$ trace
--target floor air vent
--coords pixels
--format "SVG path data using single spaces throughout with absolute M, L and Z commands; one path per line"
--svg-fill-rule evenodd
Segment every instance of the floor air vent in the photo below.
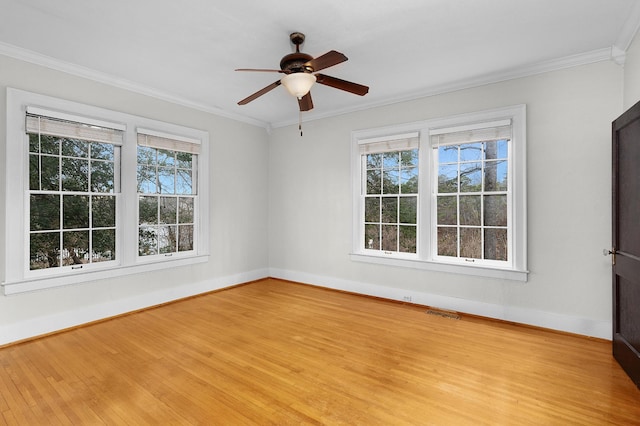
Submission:
M 458 320 L 460 319 L 460 315 L 453 311 L 442 310 L 438 309 L 428 309 L 426 312 L 427 314 L 432 315 L 438 316 L 446 318 Z

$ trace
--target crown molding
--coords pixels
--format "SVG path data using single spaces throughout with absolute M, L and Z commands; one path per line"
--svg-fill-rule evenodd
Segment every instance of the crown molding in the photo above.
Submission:
M 208 105 L 192 101 L 160 90 L 81 66 L 63 61 L 6 43 L 0 42 L 0 54 L 9 57 L 51 69 L 130 91 L 197 110 L 268 129 L 269 123 Z
M 614 52 L 613 48 L 604 48 L 561 58 L 537 63 L 474 77 L 440 85 L 431 86 L 411 93 L 397 96 L 378 101 L 364 103 L 352 108 L 346 108 L 324 113 L 310 113 L 302 122 L 307 122 L 365 110 L 419 99 L 451 92 L 535 75 L 593 63 L 612 60 L 624 62 L 624 53 Z M 298 120 L 289 120 L 271 123 L 272 129 L 297 124 Z

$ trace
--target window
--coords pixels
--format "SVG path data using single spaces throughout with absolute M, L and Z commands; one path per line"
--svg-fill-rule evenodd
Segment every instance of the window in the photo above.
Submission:
M 7 114 L 6 197 L 12 203 L 6 203 L 6 268 L 3 283 L 5 295 L 138 272 L 207 261 L 208 252 L 207 192 L 204 186 L 207 181 L 208 134 L 201 131 L 13 89 L 7 89 Z
M 194 248 L 194 208 L 197 198 L 197 163 L 198 141 L 180 141 L 165 137 L 155 136 L 152 131 L 138 129 L 137 165 L 138 221 L 138 256 L 169 255 L 180 252 L 191 252 Z
M 116 178 L 119 174 L 119 164 L 115 162 L 122 140 L 122 131 L 116 123 L 108 128 L 43 116 L 36 110 L 28 108 L 26 118 L 26 131 L 28 135 L 29 167 L 29 270 L 36 270 L 64 267 L 82 268 L 84 264 L 116 260 L 115 236 L 116 202 Z
M 397 140 L 385 141 L 382 145 L 374 142 L 360 144 L 364 184 L 364 249 L 388 252 L 416 253 L 417 249 L 418 166 L 418 137 L 404 137 L 400 136 Z
M 526 260 L 525 109 L 524 105 L 379 129 L 354 132 L 352 145 L 354 194 L 353 245 L 352 260 L 526 281 Z

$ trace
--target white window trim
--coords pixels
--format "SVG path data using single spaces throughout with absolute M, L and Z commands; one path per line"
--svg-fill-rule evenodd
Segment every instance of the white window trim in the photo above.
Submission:
M 2 284 L 4 295 L 13 294 L 156 270 L 204 262 L 209 260 L 209 201 L 208 194 L 209 170 L 209 133 L 204 131 L 56 98 L 7 87 L 7 110 L 5 168 L 5 268 Z M 93 123 L 118 123 L 125 131 L 121 154 L 121 182 L 136 182 L 137 128 L 151 129 L 161 134 L 168 134 L 181 137 L 186 141 L 200 141 L 197 189 L 199 200 L 198 229 L 199 235 L 194 252 L 182 256 L 177 253 L 170 258 L 154 259 L 140 259 L 137 255 L 137 194 L 136 185 L 121 185 L 116 219 L 119 241 L 116 248 L 118 255 L 116 260 L 105 265 L 95 264 L 81 270 L 52 271 L 45 278 L 28 272 L 29 251 L 28 240 L 28 214 L 26 210 L 28 203 L 28 155 L 25 142 L 25 116 L 27 107 L 38 108 L 42 111 L 51 112 L 61 117 L 72 117 L 93 120 Z
M 372 129 L 352 131 L 351 156 L 352 186 L 352 251 L 349 258 L 354 261 L 435 271 L 519 281 L 527 281 L 528 276 L 527 263 L 526 170 L 526 105 L 518 105 L 484 111 Z M 443 129 L 496 121 L 509 118 L 512 122 L 513 138 L 510 161 L 513 196 L 513 208 L 510 213 L 514 261 L 512 267 L 507 268 L 484 265 L 472 265 L 462 264 L 458 261 L 447 261 L 435 259 L 431 249 L 433 243 L 430 216 L 432 212 L 432 175 L 433 161 L 429 135 Z M 414 132 L 420 133 L 419 163 L 420 169 L 418 235 L 418 253 L 409 255 L 366 250 L 361 243 L 363 233 L 362 176 L 362 164 L 359 144 L 369 141 L 391 139 L 400 135 Z

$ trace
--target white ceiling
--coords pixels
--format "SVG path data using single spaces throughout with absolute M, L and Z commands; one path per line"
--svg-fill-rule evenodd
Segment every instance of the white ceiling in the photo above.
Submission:
M 255 124 L 275 127 L 298 122 L 298 103 L 281 86 L 243 107 L 236 102 L 280 78 L 282 74 L 234 72 L 235 68 L 279 68 L 280 59 L 292 51 L 288 35 L 295 30 L 305 33 L 307 38 L 301 50 L 315 57 L 334 49 L 345 54 L 350 60 L 322 71 L 328 75 L 370 86 L 370 93 L 362 97 L 318 84 L 312 90 L 315 108 L 303 115 L 304 121 L 553 69 L 608 59 L 624 53 L 640 26 L 640 0 L 320 0 L 312 1 L 288 0 L 193 0 L 177 1 L 155 0 L 0 0 L 0 53 Z

